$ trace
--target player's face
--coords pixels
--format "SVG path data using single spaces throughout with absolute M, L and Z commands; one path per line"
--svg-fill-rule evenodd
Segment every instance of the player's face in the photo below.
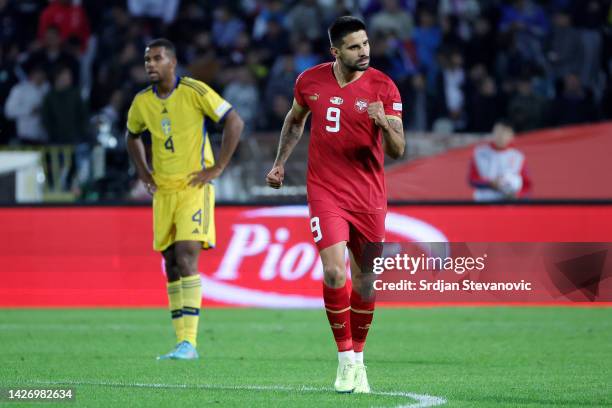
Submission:
M 498 147 L 503 148 L 507 147 L 514 139 L 514 131 L 510 128 L 501 124 L 497 124 L 494 128 L 493 132 L 494 134 L 494 142 Z
M 364 71 L 369 67 L 370 59 L 370 47 L 367 35 L 363 29 L 346 35 L 340 48 L 332 47 L 332 52 L 337 59 L 349 70 L 354 71 Z
M 174 71 L 176 64 L 176 58 L 163 47 L 153 47 L 151 48 L 147 47 L 145 51 L 145 69 L 149 78 L 150 82 L 155 84 L 161 82 L 170 77 L 174 77 Z

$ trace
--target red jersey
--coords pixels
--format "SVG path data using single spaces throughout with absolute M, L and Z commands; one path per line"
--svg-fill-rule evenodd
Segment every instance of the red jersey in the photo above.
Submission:
M 398 89 L 389 77 L 374 68 L 369 68 L 356 80 L 342 87 L 338 83 L 333 72 L 333 63 L 324 63 L 304 71 L 296 80 L 294 95 L 296 102 L 303 107 L 309 108 L 312 114 L 307 176 L 307 191 L 308 201 L 319 200 L 331 201 L 341 208 L 351 211 L 371 213 L 385 212 L 387 204 L 384 174 L 384 155 L 381 130 L 368 115 L 367 108 L 370 102 L 382 101 L 386 115 L 390 115 L 401 118 L 402 110 L 401 98 Z

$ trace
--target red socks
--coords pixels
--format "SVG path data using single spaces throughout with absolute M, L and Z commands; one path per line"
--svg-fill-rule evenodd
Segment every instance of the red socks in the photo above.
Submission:
M 355 291 L 353 289 L 350 299 L 350 322 L 353 348 L 355 352 L 363 352 L 366 339 L 373 317 L 375 307 L 375 303 L 373 299 L 369 302 L 364 301 L 360 295 Z
M 326 312 L 339 352 L 353 350 L 353 344 L 351 334 L 351 308 L 348 293 L 346 287 L 336 288 L 330 288 L 323 283 L 323 295 Z
M 363 352 L 366 339 L 373 317 L 375 306 L 375 301 L 365 302 L 357 292 L 353 290 L 349 299 L 348 292 L 345 286 L 340 288 L 331 288 L 323 284 L 323 295 L 326 312 L 339 352 L 346 351 L 353 349 L 356 352 Z

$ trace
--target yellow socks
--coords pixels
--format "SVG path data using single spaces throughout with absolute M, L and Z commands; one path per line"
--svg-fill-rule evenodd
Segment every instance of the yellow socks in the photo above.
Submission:
M 202 295 L 201 280 L 199 274 L 181 278 L 182 294 L 183 306 L 182 313 L 184 324 L 184 334 L 183 339 L 189 341 L 194 346 L 196 346 L 196 341 L 200 309 L 201 307 Z
M 169 302 L 169 307 L 171 314 L 172 322 L 177 338 L 177 343 L 183 341 L 184 337 L 184 330 L 183 305 L 183 297 L 181 280 L 170 282 L 167 283 L 167 290 Z

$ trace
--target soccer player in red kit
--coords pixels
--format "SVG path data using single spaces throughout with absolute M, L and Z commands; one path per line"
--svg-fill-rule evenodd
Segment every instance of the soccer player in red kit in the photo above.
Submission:
M 374 311 L 374 298 L 371 284 L 360 267 L 364 244 L 385 241 L 386 191 L 384 177 L 384 153 L 395 159 L 403 156 L 405 141 L 401 119 L 402 105 L 399 93 L 391 79 L 381 72 L 369 66 L 370 47 L 364 23 L 355 17 L 345 16 L 337 19 L 328 30 L 334 62 L 320 64 L 303 72 L 296 80 L 293 105 L 286 117 L 282 128 L 277 156 L 272 169 L 266 177 L 268 185 L 274 188 L 281 188 L 284 176 L 284 165 L 302 134 L 308 114 L 312 113 L 307 176 L 307 193 L 310 212 L 310 227 L 322 260 L 324 273 L 323 296 L 328 319 L 337 345 L 339 360 L 335 388 L 338 392 L 369 393 L 370 389 L 363 361 L 363 349 Z M 345 250 L 348 246 L 352 277 L 352 290 L 350 295 L 346 287 Z

